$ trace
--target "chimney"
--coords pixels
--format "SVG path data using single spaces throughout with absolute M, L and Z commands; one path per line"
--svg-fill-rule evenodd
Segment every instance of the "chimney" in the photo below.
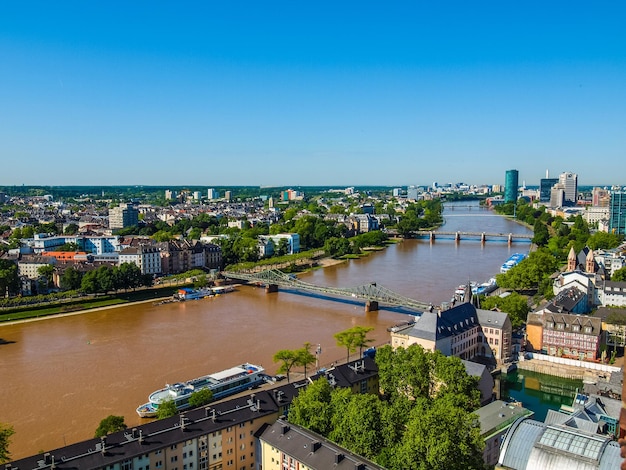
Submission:
M 281 435 L 283 435 L 287 433 L 290 429 L 290 427 L 288 425 L 284 424 L 282 425 L 281 426 Z
M 339 464 L 344 458 L 344 454 L 340 453 L 336 453 L 335 456 L 334 462 L 335 464 Z
M 143 444 L 144 439 L 143 436 L 143 431 L 141 430 L 139 430 L 139 435 L 138 440 L 140 444 Z
M 312 451 L 313 453 L 320 449 L 321 447 L 321 442 L 317 441 L 314 441 L 312 444 Z
M 139 434 L 138 435 L 138 430 L 135 426 L 131 431 L 131 435 L 133 439 L 137 439 Z
M 364 463 L 355 463 L 355 465 L 354 470 L 365 470 L 365 468 L 366 468 Z
M 51 459 L 51 454 L 48 452 L 44 454 L 44 463 L 46 464 L 50 464 L 52 460 Z

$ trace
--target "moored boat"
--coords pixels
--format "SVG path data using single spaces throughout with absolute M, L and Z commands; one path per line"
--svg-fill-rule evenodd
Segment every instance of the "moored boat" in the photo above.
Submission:
M 510 269 L 517 265 L 518 264 L 526 258 L 526 255 L 522 253 L 516 253 L 512 255 L 502 264 L 501 269 L 501 273 L 505 273 Z
M 262 384 L 264 379 L 264 369 L 260 366 L 246 363 L 212 374 L 203 376 L 184 382 L 179 382 L 172 385 L 168 384 L 163 388 L 155 391 L 149 395 L 149 401 L 139 406 L 136 410 L 139 416 L 147 418 L 155 417 L 158 413 L 158 406 L 165 401 L 173 400 L 178 410 L 182 410 L 190 407 L 189 398 L 195 392 L 208 388 L 213 394 L 213 399 L 219 399 L 239 392 L 248 389 L 254 388 Z

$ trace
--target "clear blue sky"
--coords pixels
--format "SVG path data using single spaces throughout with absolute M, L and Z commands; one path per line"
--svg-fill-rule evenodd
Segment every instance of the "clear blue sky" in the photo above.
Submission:
M 477 184 L 503 183 L 506 169 L 519 169 L 521 182 L 536 186 L 548 168 L 551 177 L 568 170 L 578 173 L 580 185 L 626 184 L 626 1 L 489 1 L 467 2 L 228 1 L 176 2 L 140 1 L 45 1 L 1 2 L 0 7 L 0 185 L 295 185 L 399 185 L 462 182 Z

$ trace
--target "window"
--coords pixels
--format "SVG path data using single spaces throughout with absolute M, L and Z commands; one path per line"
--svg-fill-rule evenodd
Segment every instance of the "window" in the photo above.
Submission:
M 591 326 L 587 326 L 584 328 L 584 332 L 586 333 L 590 333 L 592 332 L 592 328 Z
M 562 323 L 558 323 L 557 325 L 557 329 L 559 330 L 563 330 L 564 328 L 564 324 Z

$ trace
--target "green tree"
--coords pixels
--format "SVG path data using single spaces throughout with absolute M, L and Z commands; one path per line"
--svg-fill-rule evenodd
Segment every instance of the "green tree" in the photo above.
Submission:
M 68 266 L 63 272 L 59 280 L 61 289 L 64 290 L 76 290 L 81 287 L 82 273 L 76 269 L 72 266 Z
M 297 350 L 297 358 L 296 365 L 300 366 L 304 368 L 304 377 L 307 378 L 307 367 L 315 363 L 316 361 L 316 356 L 310 352 L 311 346 L 310 342 L 305 342 L 303 348 Z
M 19 290 L 18 266 L 10 260 L 0 259 L 0 296 L 16 294 Z
M 299 357 L 298 356 L 298 351 L 284 349 L 277 352 L 273 357 L 273 361 L 282 363 L 279 368 L 277 372 L 286 374 L 288 382 L 290 381 L 290 372 L 293 367 L 298 364 Z
M 611 281 L 622 282 L 626 281 L 626 266 L 615 271 L 611 277 Z
M 171 399 L 160 402 L 158 406 L 157 413 L 157 419 L 163 419 L 168 418 L 176 415 L 178 412 L 175 402 Z
M 480 434 L 480 427 L 475 415 L 464 412 L 447 400 L 438 400 L 430 401 L 422 397 L 416 403 L 408 420 L 407 427 L 400 444 L 395 449 L 389 470 L 471 469 L 484 469 L 482 451 L 484 447 L 484 442 Z
M 352 394 L 350 389 L 337 389 L 333 394 L 333 403 L 332 429 L 328 435 L 329 439 L 353 452 L 370 459 L 375 458 L 381 451 L 384 441 L 382 419 L 384 405 L 376 395 L 370 394 Z
M 98 287 L 98 291 L 106 294 L 106 293 L 115 289 L 115 276 L 112 268 L 108 266 L 100 266 L 96 271 L 96 275 Z
M 367 337 L 368 333 L 374 330 L 374 327 L 368 327 L 356 326 L 353 328 L 355 335 L 355 347 L 359 348 L 359 357 L 363 356 L 362 355 L 363 348 L 365 348 L 375 340 Z
M 207 404 L 213 401 L 213 393 L 210 389 L 206 388 L 202 388 L 202 389 L 195 391 L 191 394 L 189 399 L 189 403 L 191 407 L 199 407 Z
M 331 397 L 332 389 L 326 377 L 314 381 L 304 389 L 299 392 L 292 402 L 289 408 L 288 415 L 289 421 L 293 423 L 307 428 L 315 432 L 326 436 L 331 430 L 330 426 L 332 413 L 331 404 Z
M 124 418 L 125 417 L 121 416 L 110 415 L 101 421 L 98 427 L 95 432 L 95 436 L 96 438 L 108 435 L 109 434 L 123 430 L 127 428 L 127 426 L 124 422 Z
M 357 338 L 354 332 L 350 329 L 335 334 L 334 337 L 338 346 L 345 347 L 347 351 L 347 363 L 350 359 L 350 354 L 356 351 L 357 346 L 356 345 Z
M 10 460 L 10 453 L 8 449 L 10 443 L 10 439 L 15 433 L 15 432 L 12 426 L 7 425 L 0 423 L 0 464 Z
M 526 321 L 528 313 L 530 310 L 527 297 L 516 292 L 512 292 L 507 297 L 491 296 L 485 297 L 481 302 L 481 307 L 486 310 L 492 310 L 497 309 L 508 314 L 513 328 L 515 329 L 521 327 Z
M 372 339 L 367 338 L 367 334 L 375 328 L 369 327 L 355 326 L 355 327 L 345 330 L 334 335 L 338 346 L 341 346 L 347 348 L 347 361 L 350 361 L 350 354 L 356 351 L 357 347 L 359 350 L 359 356 L 362 356 L 362 349 L 372 342 Z
M 74 223 L 70 223 L 65 227 L 64 232 L 65 235 L 74 235 L 78 232 L 79 228 L 79 226 L 78 225 Z

